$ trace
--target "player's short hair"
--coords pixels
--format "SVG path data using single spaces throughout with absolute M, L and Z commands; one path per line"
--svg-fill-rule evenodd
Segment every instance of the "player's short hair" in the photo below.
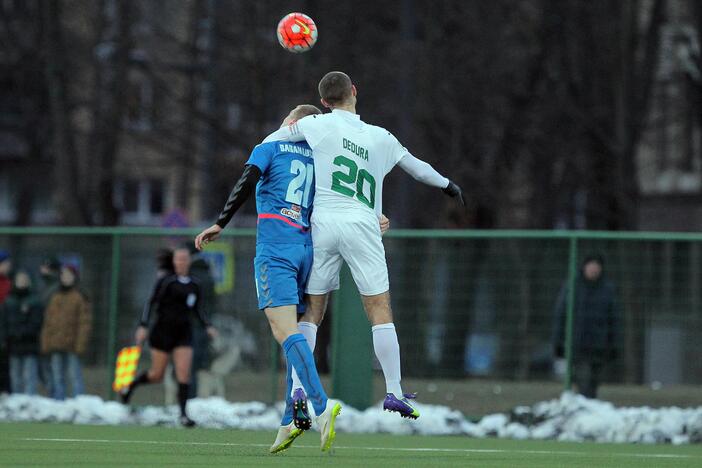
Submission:
M 291 113 L 290 115 L 293 119 L 298 120 L 302 118 L 307 116 L 312 115 L 322 114 L 322 111 L 314 105 L 306 104 L 301 104 L 296 107 Z
M 330 105 L 338 105 L 344 102 L 350 98 L 352 94 L 352 83 L 350 77 L 345 73 L 338 71 L 333 71 L 326 74 L 321 80 L 318 86 L 320 97 Z

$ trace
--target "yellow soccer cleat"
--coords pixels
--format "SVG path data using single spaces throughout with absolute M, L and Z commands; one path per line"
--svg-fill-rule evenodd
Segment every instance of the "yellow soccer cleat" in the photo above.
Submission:
M 280 427 L 278 432 L 277 437 L 274 443 L 270 449 L 270 453 L 275 454 L 284 451 L 290 447 L 296 438 L 303 434 L 304 431 L 295 427 L 293 423 L 288 424 L 288 425 Z
M 335 421 L 340 412 L 342 407 L 339 401 L 331 399 L 329 399 L 325 411 L 317 417 L 317 422 L 321 435 L 321 450 L 324 452 L 330 449 L 334 441 L 336 435 L 335 430 Z

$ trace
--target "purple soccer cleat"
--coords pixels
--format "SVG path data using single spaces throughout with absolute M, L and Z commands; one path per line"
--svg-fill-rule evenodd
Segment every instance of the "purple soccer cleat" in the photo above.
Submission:
M 415 399 L 417 394 L 404 394 L 403 398 L 399 399 L 392 393 L 388 393 L 383 404 L 383 410 L 391 412 L 398 412 L 402 418 L 417 419 L 421 414 L 414 408 L 409 400 Z
M 293 412 L 293 420 L 295 427 L 301 430 L 309 430 L 311 427 L 312 421 L 309 414 L 306 395 L 301 387 L 294 390 L 292 398 Z

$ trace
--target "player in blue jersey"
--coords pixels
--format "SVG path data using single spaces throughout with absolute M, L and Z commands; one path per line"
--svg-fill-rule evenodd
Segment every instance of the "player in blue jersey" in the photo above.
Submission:
M 321 434 L 321 448 L 324 452 L 330 448 L 335 436 L 334 423 L 341 409 L 339 401 L 327 398 L 319 378 L 312 353 L 305 337 L 298 329 L 298 314 L 305 313 L 304 292 L 312 265 L 313 254 L 310 227 L 311 206 L 314 196 L 314 170 L 311 150 L 305 141 L 295 143 L 280 141 L 256 146 L 245 166 L 244 172 L 231 193 L 216 223 L 198 235 L 194 241 L 198 250 L 209 242 L 216 239 L 235 213 L 255 189 L 258 218 L 256 255 L 254 263 L 259 308 L 265 311 L 274 336 L 285 352 L 287 363 L 287 378 L 286 407 L 276 441 L 271 448 L 272 454 L 287 449 L 302 432 L 312 426 L 306 406 L 308 398 L 313 405 Z M 282 123 L 288 125 L 307 115 L 321 114 L 320 109 L 310 105 L 296 106 Z M 295 369 L 306 393 L 292 399 L 292 369 Z

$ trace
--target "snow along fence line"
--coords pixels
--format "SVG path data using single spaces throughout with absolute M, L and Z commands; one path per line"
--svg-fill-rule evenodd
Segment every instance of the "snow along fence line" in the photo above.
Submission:
M 617 408 L 609 403 L 566 392 L 556 399 L 516 408 L 509 414 L 494 414 L 486 416 L 476 423 L 468 421 L 461 412 L 444 406 L 417 404 L 422 416 L 417 421 L 407 420 L 383 411 L 381 404 L 361 411 L 345 405 L 337 422 L 337 429 L 342 432 L 350 432 L 466 436 L 478 438 L 493 437 L 503 438 L 626 443 L 666 443 L 681 444 L 702 442 L 702 408 Z M 112 401 L 105 401 L 95 396 L 82 396 L 64 401 L 58 401 L 36 396 L 12 395 L 0 397 L 0 421 L 23 421 L 110 425 L 131 424 L 150 426 L 157 425 L 176 426 L 179 412 L 176 407 L 147 406 L 133 409 Z M 191 417 L 202 427 L 253 430 L 277 430 L 284 404 L 269 406 L 259 402 L 233 403 L 220 398 L 192 399 L 188 406 Z

